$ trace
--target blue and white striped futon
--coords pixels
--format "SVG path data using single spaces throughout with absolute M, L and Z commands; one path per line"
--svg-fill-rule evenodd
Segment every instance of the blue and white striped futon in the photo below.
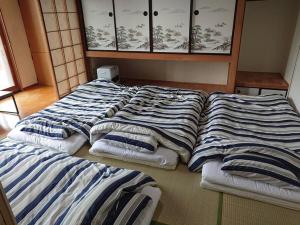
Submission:
M 255 179 L 267 180 L 267 176 L 278 181 L 290 184 L 299 188 L 300 186 L 300 117 L 292 108 L 284 97 L 278 95 L 260 96 L 255 97 L 216 93 L 209 96 L 206 104 L 206 108 L 200 121 L 198 142 L 193 154 L 192 158 L 189 163 L 189 170 L 196 172 L 201 171 L 203 165 L 210 160 L 222 159 L 224 163 L 222 170 L 235 174 Z
M 155 185 L 155 181 L 150 177 L 140 172 L 124 169 L 110 167 L 105 165 L 74 157 L 69 156 L 64 153 L 52 152 L 47 149 L 33 146 L 6 139 L 0 142 L 0 180 L 3 186 L 14 215 L 18 224 L 34 225 L 32 224 L 55 225 L 61 224 L 70 225 L 88 224 L 107 225 L 115 225 L 134 224 L 137 218 L 146 206 L 152 202 L 150 197 L 139 192 L 143 187 Z
M 99 134 L 104 134 L 113 131 L 132 133 L 153 136 L 162 145 L 178 153 L 180 156 L 183 162 L 187 163 L 194 147 L 196 143 L 197 135 L 198 123 L 200 116 L 207 94 L 203 92 L 188 90 L 162 87 L 152 86 L 143 86 L 129 102 L 126 106 L 116 113 L 114 117 L 97 122 L 91 131 L 91 144 L 98 140 Z
M 108 81 L 99 79 L 78 87 L 74 92 L 60 100 L 54 104 L 41 111 L 30 116 L 20 121 L 17 125 L 26 125 L 26 127 L 22 128 L 22 131 L 41 135 L 50 138 L 59 139 L 63 139 L 70 136 L 72 133 L 77 132 L 88 138 L 90 137 L 90 130 L 95 123 L 106 117 L 111 117 L 126 104 L 135 93 L 137 88 L 132 88 L 120 86 Z

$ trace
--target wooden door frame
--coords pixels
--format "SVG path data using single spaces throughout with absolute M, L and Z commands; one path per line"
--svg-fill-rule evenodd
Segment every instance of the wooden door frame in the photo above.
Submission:
M 20 79 L 19 81 L 18 71 L 13 53 L 11 45 L 3 17 L 2 11 L 0 8 L 0 35 L 4 48 L 7 58 L 11 72 L 14 83 L 14 86 L 6 89 L 5 90 L 16 92 L 20 90 L 21 90 Z
M 17 224 L 15 218 L 15 217 L 12 212 L 12 210 L 10 206 L 3 188 L 1 182 L 0 185 L 0 215 L 4 221 L 5 225 L 15 225 Z
M 236 12 L 234 24 L 234 29 L 232 42 L 231 61 L 229 64 L 228 72 L 227 85 L 227 92 L 230 93 L 235 93 L 236 79 L 238 66 L 240 51 L 242 35 L 244 20 L 246 4 L 246 0 L 237 0 L 236 5 Z

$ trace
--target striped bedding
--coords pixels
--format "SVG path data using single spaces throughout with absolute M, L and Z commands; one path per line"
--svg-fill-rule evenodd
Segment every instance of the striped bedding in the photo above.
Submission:
M 196 172 L 201 171 L 203 165 L 207 162 L 212 160 L 221 159 L 225 162 L 221 169 L 236 175 L 245 176 L 255 180 L 259 179 L 272 184 L 277 183 L 281 186 L 283 181 L 287 187 L 300 187 L 299 179 L 300 175 L 300 117 L 292 108 L 284 97 L 276 95 L 260 96 L 246 96 L 215 93 L 208 98 L 204 112 L 199 125 L 199 134 L 197 144 L 189 164 L 189 170 Z
M 152 202 L 152 198 L 147 195 L 140 193 L 141 189 L 155 185 L 155 181 L 150 177 L 140 172 L 124 169 L 110 167 L 105 165 L 74 157 L 69 156 L 64 153 L 51 152 L 47 149 L 28 145 L 6 139 L 0 142 L 0 179 L 18 224 L 54 224 L 52 225 L 64 224 L 68 225 L 79 224 L 120 225 L 129 224 L 133 224 L 146 206 Z
M 95 123 L 106 117 L 111 117 L 126 104 L 135 93 L 137 88 L 132 88 L 120 86 L 108 81 L 99 79 L 78 87 L 74 92 L 47 108 L 24 119 L 19 122 L 18 125 L 25 125 L 21 131 L 28 133 L 39 135 L 54 139 L 64 139 L 70 136 L 75 132 L 80 133 L 89 139 L 90 135 L 90 130 Z
M 151 86 L 145 86 L 140 88 L 140 89 L 124 108 L 117 112 L 114 117 L 97 122 L 91 131 L 91 144 L 98 140 L 101 135 L 114 131 L 152 136 L 157 140 L 159 144 L 172 150 L 179 154 L 183 162 L 187 163 L 189 159 L 196 142 L 199 117 L 206 98 L 206 94 L 202 92 L 188 90 Z

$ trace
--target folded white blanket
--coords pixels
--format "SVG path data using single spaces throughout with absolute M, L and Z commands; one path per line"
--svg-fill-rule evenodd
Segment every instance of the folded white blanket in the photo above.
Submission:
M 23 132 L 30 134 L 42 136 L 49 139 L 49 138 L 57 140 L 60 140 L 65 139 L 69 137 L 76 132 L 67 127 L 60 122 L 53 121 L 45 121 L 37 119 L 38 120 L 31 121 L 30 124 L 26 124 L 21 130 Z
M 22 132 L 21 130 L 23 126 L 18 126 L 10 132 L 7 136 L 9 138 L 13 140 L 20 141 L 27 143 L 37 144 L 38 145 L 51 148 L 51 149 L 62 152 L 65 152 L 71 155 L 75 154 L 84 144 L 87 140 L 87 138 L 81 134 L 77 133 L 76 133 L 72 135 L 68 138 L 61 140 L 56 140 L 37 135 L 32 135 L 25 132 Z
M 113 131 L 103 136 L 102 141 L 103 142 L 109 145 L 111 145 L 117 147 L 131 150 L 146 153 L 150 153 L 152 154 L 156 150 L 158 146 L 158 142 L 157 141 L 153 136 L 137 134 L 130 133 L 124 132 L 119 132 Z
M 117 159 L 125 161 L 133 162 L 138 163 L 160 168 L 169 169 L 171 170 L 176 168 L 178 162 L 178 158 L 179 158 L 177 153 L 169 149 L 160 146 L 153 154 L 149 154 L 126 149 L 113 146 L 109 145 L 105 143 L 100 139 L 94 143 L 89 151 L 93 155 L 100 156 Z

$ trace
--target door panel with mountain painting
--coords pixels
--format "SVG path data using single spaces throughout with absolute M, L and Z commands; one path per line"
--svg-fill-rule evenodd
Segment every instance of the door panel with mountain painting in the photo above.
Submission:
M 116 22 L 118 51 L 136 51 L 149 52 L 150 50 L 149 12 L 149 0 L 114 0 L 115 4 Z
M 231 45 L 234 23 L 235 10 L 236 0 L 194 0 L 193 3 L 192 29 L 191 40 L 191 49 L 192 53 L 198 53 L 221 54 L 231 54 Z
M 116 50 L 116 41 L 114 20 L 114 16 L 113 4 L 112 0 L 82 0 L 82 6 L 84 21 L 85 25 L 86 39 L 88 50 Z
M 152 0 L 153 16 L 153 52 L 168 52 L 189 53 L 189 41 L 190 19 L 190 0 Z

